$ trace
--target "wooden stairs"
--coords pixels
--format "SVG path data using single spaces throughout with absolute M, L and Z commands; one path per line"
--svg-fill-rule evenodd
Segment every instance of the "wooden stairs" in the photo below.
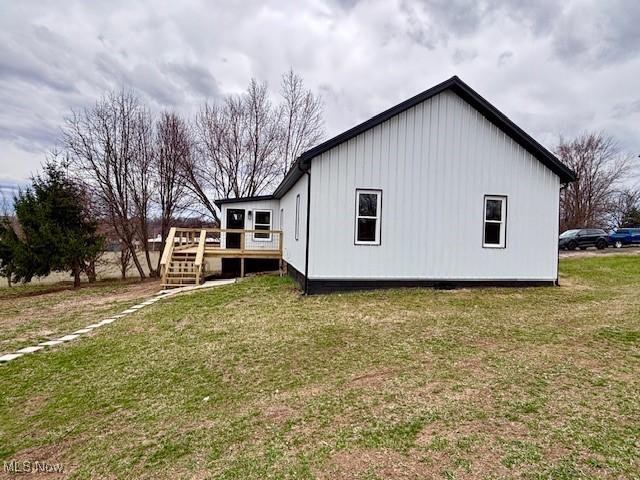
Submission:
M 161 284 L 164 289 L 192 285 L 199 285 L 204 280 L 207 263 L 204 257 L 217 259 L 226 258 L 241 259 L 241 269 L 240 276 L 244 276 L 245 259 L 278 259 L 282 266 L 283 250 L 282 231 L 260 229 L 256 230 L 211 228 L 207 229 L 172 227 L 166 240 L 160 263 Z M 228 235 L 234 235 L 239 242 L 234 242 L 234 246 L 230 247 L 226 241 Z
M 167 288 L 198 284 L 198 270 L 195 264 L 196 253 L 186 251 L 174 250 L 172 257 L 167 267 L 166 274 L 163 279 L 162 287 Z
M 188 234 L 184 239 L 180 239 L 178 244 L 175 243 L 176 237 L 176 229 L 172 228 L 167 238 L 166 247 L 161 260 L 161 265 L 162 287 L 166 289 L 192 285 L 199 285 L 204 278 L 204 251 L 206 240 L 206 230 L 187 232 Z

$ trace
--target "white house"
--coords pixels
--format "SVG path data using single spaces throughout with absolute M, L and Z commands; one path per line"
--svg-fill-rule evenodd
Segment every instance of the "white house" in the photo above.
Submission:
M 307 293 L 396 286 L 429 286 L 442 287 L 488 285 L 551 285 L 557 282 L 559 195 L 562 185 L 575 180 L 575 174 L 553 155 L 456 76 L 319 145 L 301 155 L 272 195 L 249 198 L 218 200 L 224 227 L 283 231 L 282 256 L 291 275 Z

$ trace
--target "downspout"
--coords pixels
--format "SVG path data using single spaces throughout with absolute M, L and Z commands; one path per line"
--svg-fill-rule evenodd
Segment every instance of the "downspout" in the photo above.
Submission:
M 559 196 L 558 203 L 558 235 L 563 232 L 560 232 L 561 214 L 561 209 L 560 209 L 562 193 L 568 186 L 568 183 L 561 183 L 560 186 Z M 559 287 L 559 274 L 560 250 L 557 246 L 557 241 L 556 239 L 557 257 L 557 261 L 556 276 L 555 285 Z
M 306 227 L 306 237 L 305 256 L 304 291 L 304 295 L 308 295 L 308 287 L 309 265 L 309 245 L 310 223 L 310 212 L 311 190 L 311 184 L 310 165 L 308 165 L 306 169 L 302 168 L 301 164 L 298 164 L 298 167 L 301 172 L 307 175 L 307 204 Z

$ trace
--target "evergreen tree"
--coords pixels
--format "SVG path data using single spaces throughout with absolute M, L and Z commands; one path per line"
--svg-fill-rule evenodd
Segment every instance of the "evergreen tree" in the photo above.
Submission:
M 20 241 L 14 229 L 10 219 L 5 217 L 5 218 L 0 219 L 0 277 L 6 277 L 9 285 L 11 287 L 15 268 L 16 257 L 20 246 Z
M 54 162 L 45 164 L 44 174 L 33 178 L 31 187 L 17 196 L 15 203 L 15 210 L 21 229 L 21 236 L 19 246 L 14 253 L 14 280 L 28 282 L 35 276 L 45 276 L 54 271 L 70 271 L 74 279 L 74 287 L 80 286 L 80 274 L 86 270 L 89 263 L 103 247 L 103 238 L 97 234 L 97 224 L 88 211 L 85 192 L 81 186 L 66 175 L 64 169 Z

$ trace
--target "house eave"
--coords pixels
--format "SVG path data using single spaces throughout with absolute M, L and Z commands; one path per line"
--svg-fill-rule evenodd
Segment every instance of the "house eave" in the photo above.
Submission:
M 257 201 L 262 201 L 271 200 L 275 199 L 274 195 L 262 195 L 256 196 L 233 198 L 229 198 L 217 199 L 213 202 L 219 209 L 224 204 L 235 203 L 239 203 Z

